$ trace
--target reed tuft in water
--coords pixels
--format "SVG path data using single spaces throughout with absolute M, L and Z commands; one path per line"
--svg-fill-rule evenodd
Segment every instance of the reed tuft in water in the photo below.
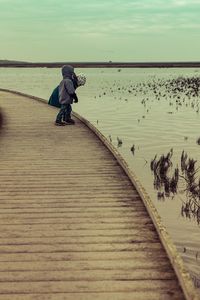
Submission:
M 150 167 L 152 172 L 154 176 L 154 188 L 158 190 L 157 196 L 160 200 L 178 193 L 185 194 L 185 199 L 187 200 L 182 201 L 181 215 L 190 218 L 196 218 L 197 222 L 200 223 L 200 178 L 198 178 L 198 173 L 199 169 L 196 166 L 197 161 L 192 158 L 189 158 L 187 154 L 183 150 L 182 152 L 180 162 L 180 168 L 177 166 L 173 171 L 172 155 L 173 157 L 173 148 L 166 155 L 162 155 L 158 159 L 156 154 L 153 160 L 151 160 Z

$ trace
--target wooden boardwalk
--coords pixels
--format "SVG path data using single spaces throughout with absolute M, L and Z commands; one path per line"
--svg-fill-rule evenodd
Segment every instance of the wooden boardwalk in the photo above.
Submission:
M 3 109 L 6 119 L 5 127 L 0 137 L 0 300 L 23 300 L 27 299 L 56 300 L 67 299 L 80 300 L 143 300 L 158 300 L 186 299 L 153 224 L 141 199 L 128 177 L 110 152 L 96 136 L 78 119 L 75 126 L 57 127 L 53 124 L 57 111 L 53 108 L 22 96 L 4 92 L 0 92 L 0 105 Z

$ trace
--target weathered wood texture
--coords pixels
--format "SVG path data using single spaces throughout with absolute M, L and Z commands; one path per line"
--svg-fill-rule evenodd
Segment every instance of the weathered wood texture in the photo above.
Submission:
M 0 92 L 0 106 L 3 110 L 5 117 L 5 122 L 0 141 L 0 299 L 24 300 L 31 299 L 54 300 L 67 299 L 98 300 L 161 299 L 166 300 L 179 299 L 185 299 L 174 271 L 162 246 L 152 222 L 136 190 L 124 172 L 110 152 L 94 134 L 83 124 L 78 119 L 75 126 L 55 127 L 54 121 L 57 111 L 53 108 L 18 95 Z

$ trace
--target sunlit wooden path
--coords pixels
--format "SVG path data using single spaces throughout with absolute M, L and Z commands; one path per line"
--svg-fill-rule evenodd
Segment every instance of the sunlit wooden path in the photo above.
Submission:
M 179 286 L 178 280 L 158 237 L 157 233 L 140 197 L 127 176 L 109 151 L 97 137 L 78 119 L 75 126 L 55 127 L 54 121 L 57 111 L 53 108 L 25 97 L 4 92 L 0 92 L 0 105 L 3 109 L 6 119 L 5 127 L 0 137 L 0 300 L 23 300 L 27 299 L 56 300 L 64 299 L 83 300 L 137 300 L 144 299 L 161 300 L 185 299 Z

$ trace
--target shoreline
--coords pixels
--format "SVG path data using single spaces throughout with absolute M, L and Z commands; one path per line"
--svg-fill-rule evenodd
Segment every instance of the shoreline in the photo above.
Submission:
M 23 63 L 17 62 L 0 62 L 0 67 L 7 68 L 59 68 L 66 64 L 69 64 L 76 68 L 200 68 L 200 62 L 147 62 L 140 62 L 136 63 L 132 62 L 66 62 L 44 63 L 27 63 L 21 62 Z

